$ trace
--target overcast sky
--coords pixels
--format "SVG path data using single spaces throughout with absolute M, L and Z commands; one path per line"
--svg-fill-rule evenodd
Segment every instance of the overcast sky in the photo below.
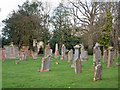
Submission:
M 13 10 L 17 10 L 18 9 L 18 5 L 22 5 L 26 0 L 2 0 L 0 1 L 0 34 L 1 34 L 1 31 L 3 27 L 3 25 L 2 25 L 2 20 L 6 19 L 10 13 L 12 12 Z M 42 1 L 44 3 L 44 2 L 49 2 L 51 9 L 53 9 L 58 6 L 57 5 L 59 4 L 59 2 L 61 2 L 61 0 L 38 0 L 38 1 Z M 29 0 L 31 2 L 32 0 Z M 67 1 L 67 0 L 64 0 L 64 1 Z M 85 1 L 85 0 L 82 0 L 82 1 Z M 108 2 L 109 0 L 107 0 Z M 93 1 L 95 1 L 93 0 Z M 33 0 L 34 1 L 34 0 Z M 99 0 L 98 0 L 99 1 Z M 118 0 L 117 1 L 118 1 Z
M 17 10 L 18 9 L 18 5 L 22 5 L 26 0 L 2 0 L 0 1 L 0 34 L 1 34 L 1 31 L 4 26 L 3 27 L 2 20 L 6 19 L 10 13 L 12 12 L 13 10 Z M 42 1 L 44 3 L 44 2 L 49 2 L 52 9 L 54 8 L 58 5 L 61 0 L 38 0 L 38 1 Z M 32 0 L 29 0 L 31 2 Z M 33 1 L 34 1 L 34 0 Z

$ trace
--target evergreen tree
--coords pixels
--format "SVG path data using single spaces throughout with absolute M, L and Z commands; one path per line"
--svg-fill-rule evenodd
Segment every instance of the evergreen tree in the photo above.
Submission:
M 112 23 L 113 25 L 112 21 L 113 19 L 112 14 L 107 8 L 106 10 L 106 15 L 107 13 L 106 21 L 102 28 L 102 32 L 99 40 L 100 44 L 103 46 L 104 50 L 106 50 L 110 44 L 109 41 L 110 43 L 110 36 L 112 29 Z

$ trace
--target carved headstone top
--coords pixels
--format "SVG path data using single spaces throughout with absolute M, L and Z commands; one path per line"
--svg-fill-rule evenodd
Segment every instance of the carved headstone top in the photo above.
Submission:
M 80 47 L 81 46 L 77 45 L 73 47 L 76 49 L 79 49 Z

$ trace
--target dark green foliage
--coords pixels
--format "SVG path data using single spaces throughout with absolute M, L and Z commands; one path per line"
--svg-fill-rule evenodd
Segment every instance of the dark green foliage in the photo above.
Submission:
M 10 45 L 11 39 L 9 38 L 6 39 L 5 37 L 0 38 L 2 39 L 2 47 L 5 45 Z
M 32 3 L 31 3 L 28 1 L 27 1 L 21 6 L 17 6 L 19 7 L 18 11 L 13 11 L 13 12 L 7 19 L 3 20 L 3 22 L 5 25 L 5 26 L 2 31 L 3 36 L 10 38 L 14 42 L 18 45 L 27 44 L 29 44 L 30 48 L 32 48 L 32 42 L 33 44 L 32 40 L 35 38 L 40 41 L 44 41 L 44 43 L 47 43 L 49 39 L 49 34 L 48 30 L 49 30 L 47 26 L 46 28 L 47 19 L 48 21 L 49 15 L 47 14 L 43 14 L 43 10 L 42 3 L 37 1 Z
M 93 55 L 93 49 L 88 49 L 88 55 Z
M 110 36 L 112 29 L 112 23 L 113 25 L 112 20 L 113 20 L 112 13 L 107 9 L 106 8 L 107 18 L 106 16 L 106 21 L 103 27 L 102 28 L 102 32 L 99 40 L 100 44 L 105 48 L 103 49 L 107 49 L 110 44 L 109 41 L 110 43 Z
M 43 49 L 44 48 L 40 47 L 38 54 L 43 54 Z

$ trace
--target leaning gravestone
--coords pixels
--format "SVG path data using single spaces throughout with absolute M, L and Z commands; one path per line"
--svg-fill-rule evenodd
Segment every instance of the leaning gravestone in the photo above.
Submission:
M 40 69 L 41 73 L 43 71 L 49 71 L 50 69 L 49 70 L 50 58 L 52 56 L 48 55 L 47 57 L 42 58 L 41 71 Z
M 58 45 L 56 42 L 55 52 L 55 56 L 53 57 L 58 58 L 59 58 L 59 54 Z
M 112 67 L 114 59 L 114 51 L 113 47 L 109 47 L 108 50 L 108 65 L 106 66 L 111 67 Z
M 100 44 L 98 43 L 96 43 L 94 48 L 93 49 L 93 64 L 92 69 L 95 69 L 95 67 L 98 63 L 99 61 L 100 63 Z
M 104 50 L 103 57 L 103 63 L 107 61 L 107 50 Z
M 66 60 L 66 48 L 64 44 L 62 45 L 61 54 L 61 60 Z
M 72 62 L 73 52 L 72 48 L 68 53 L 68 62 Z
M 75 51 L 73 63 L 71 66 L 72 67 L 74 67 L 74 60 L 77 60 L 75 59 L 80 58 L 80 53 L 79 55 L 80 51 L 80 48 L 79 50 L 80 46 L 79 45 L 75 45 L 77 46 L 74 46 Z
M 102 72 L 103 67 L 102 66 L 100 62 L 99 62 L 97 66 L 95 66 L 94 79 L 94 81 L 101 80 Z
M 49 65 L 51 60 L 51 56 L 50 49 L 49 45 L 46 45 L 45 48 L 45 56 L 46 57 L 42 58 L 41 71 L 40 69 L 41 73 L 43 71 L 49 71 Z
M 74 62 L 75 66 L 75 71 L 76 75 L 77 73 L 81 73 L 82 72 L 81 65 L 81 61 L 78 57 Z

